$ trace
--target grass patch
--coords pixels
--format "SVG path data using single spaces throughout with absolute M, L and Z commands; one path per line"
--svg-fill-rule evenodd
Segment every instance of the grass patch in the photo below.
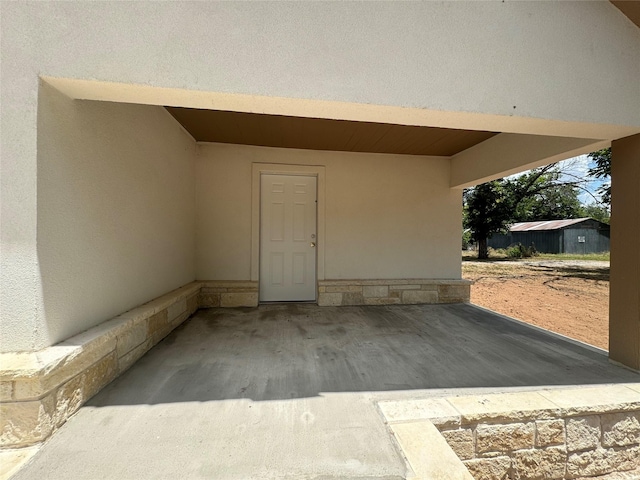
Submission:
M 521 260 L 525 261 L 534 259 L 537 260 L 576 260 L 599 261 L 610 261 L 610 253 L 608 252 L 588 254 L 560 254 L 538 253 L 535 257 L 520 259 L 509 258 L 507 251 L 502 249 L 492 250 L 494 249 L 489 249 L 489 261 L 504 260 L 516 261 Z M 477 261 L 477 251 L 466 251 L 462 251 L 462 261 Z
M 511 277 L 521 275 L 529 271 L 525 269 L 526 265 L 521 265 L 510 262 L 502 262 L 488 261 L 490 262 L 474 263 L 463 263 L 462 268 L 462 272 L 463 278 L 474 279 L 481 277 Z
M 610 261 L 610 252 L 602 252 L 604 253 L 581 254 L 551 254 L 541 253 L 535 258 L 546 260 L 579 260 L 602 261 Z
M 494 249 L 489 246 L 488 252 L 489 256 L 489 260 L 495 261 L 496 260 L 511 260 L 508 256 L 505 249 Z M 478 252 L 473 250 L 462 250 L 462 257 L 463 261 L 467 260 L 478 261 Z

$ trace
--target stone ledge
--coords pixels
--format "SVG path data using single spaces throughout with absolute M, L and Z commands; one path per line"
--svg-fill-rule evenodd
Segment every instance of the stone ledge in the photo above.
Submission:
M 0 354 L 0 391 L 2 403 L 0 407 L 0 447 L 11 448 L 33 445 L 46 439 L 88 400 L 111 381 L 127 369 L 139 358 L 198 309 L 197 298 L 201 285 L 196 281 L 102 323 L 65 341 L 37 352 Z
M 508 474 L 510 478 L 552 478 L 556 479 L 583 478 L 637 478 L 623 472 L 640 470 L 640 384 L 616 385 L 497 394 L 459 396 L 419 400 L 378 402 L 378 407 L 394 432 L 399 425 L 420 425 L 427 420 L 438 428 L 446 441 L 475 478 L 502 478 Z
M 437 425 L 442 422 L 438 419 L 447 418 L 446 424 L 462 425 L 483 422 L 493 423 L 538 420 L 549 420 L 559 417 L 576 417 L 594 414 L 605 414 L 636 411 L 640 410 L 640 393 L 637 389 L 640 383 L 580 388 L 490 394 L 432 398 L 421 400 L 397 401 L 381 401 L 378 406 L 389 423 L 395 423 L 428 419 Z
M 383 401 L 378 403 L 379 408 L 388 423 L 399 423 L 423 420 L 428 420 L 438 427 L 460 427 L 460 413 L 448 402 L 446 398 L 427 398 L 429 399 L 392 401 Z
M 540 395 L 551 401 L 562 409 L 563 416 L 574 416 L 595 413 L 611 413 L 640 410 L 640 392 L 638 389 L 639 384 L 632 384 L 630 385 L 615 385 L 604 387 L 591 387 L 579 389 L 563 390 L 549 390 L 541 391 Z

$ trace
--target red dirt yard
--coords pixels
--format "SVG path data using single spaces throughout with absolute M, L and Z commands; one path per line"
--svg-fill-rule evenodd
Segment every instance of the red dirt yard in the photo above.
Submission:
M 608 351 L 609 266 L 609 262 L 584 260 L 559 260 L 481 261 L 465 260 L 462 266 L 463 278 L 475 281 L 471 288 L 471 302 L 500 313 L 581 341 Z

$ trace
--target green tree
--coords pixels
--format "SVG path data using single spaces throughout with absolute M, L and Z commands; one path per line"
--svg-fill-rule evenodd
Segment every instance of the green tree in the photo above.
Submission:
M 501 179 L 479 185 L 464 192 L 465 213 L 464 217 L 465 227 L 470 229 L 473 238 L 478 244 L 478 259 L 488 259 L 487 239 L 494 234 L 504 230 L 509 219 L 512 208 L 511 198 L 505 187 L 505 181 Z
M 597 191 L 601 196 L 601 202 L 609 206 L 611 203 L 611 187 L 610 183 L 611 169 L 611 148 L 606 148 L 588 154 L 588 158 L 595 162 L 595 165 L 588 170 L 588 175 L 595 178 L 601 179 L 606 181 Z
M 581 213 L 577 187 L 578 182 L 566 181 L 555 163 L 547 166 L 535 169 L 512 179 L 501 179 L 486 183 L 465 191 L 463 198 L 464 204 L 463 217 L 464 227 L 471 230 L 473 239 L 478 243 L 478 259 L 488 259 L 487 240 L 495 233 L 505 232 L 510 223 L 522 221 L 544 220 L 579 217 Z
M 580 217 L 589 217 L 608 224 L 610 223 L 610 213 L 609 209 L 606 205 L 595 203 L 589 203 L 591 204 L 582 205 L 581 210 Z
M 513 222 L 525 222 L 541 220 L 554 220 L 570 218 L 579 218 L 582 212 L 578 189 L 572 184 L 556 183 L 550 184 L 549 182 L 558 181 L 547 178 L 543 178 L 540 186 L 545 188 L 524 197 L 516 207 L 513 218 Z

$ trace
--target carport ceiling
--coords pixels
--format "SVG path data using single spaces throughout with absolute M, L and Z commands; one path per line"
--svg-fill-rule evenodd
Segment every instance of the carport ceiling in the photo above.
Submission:
M 376 123 L 249 113 L 225 111 L 166 107 L 170 114 L 199 142 L 213 142 L 303 149 L 441 156 L 451 156 L 479 143 L 497 134 L 489 131 L 472 131 L 431 127 Z
M 611 0 L 611 3 L 615 6 L 636 25 L 640 27 L 640 1 L 622 0 Z

